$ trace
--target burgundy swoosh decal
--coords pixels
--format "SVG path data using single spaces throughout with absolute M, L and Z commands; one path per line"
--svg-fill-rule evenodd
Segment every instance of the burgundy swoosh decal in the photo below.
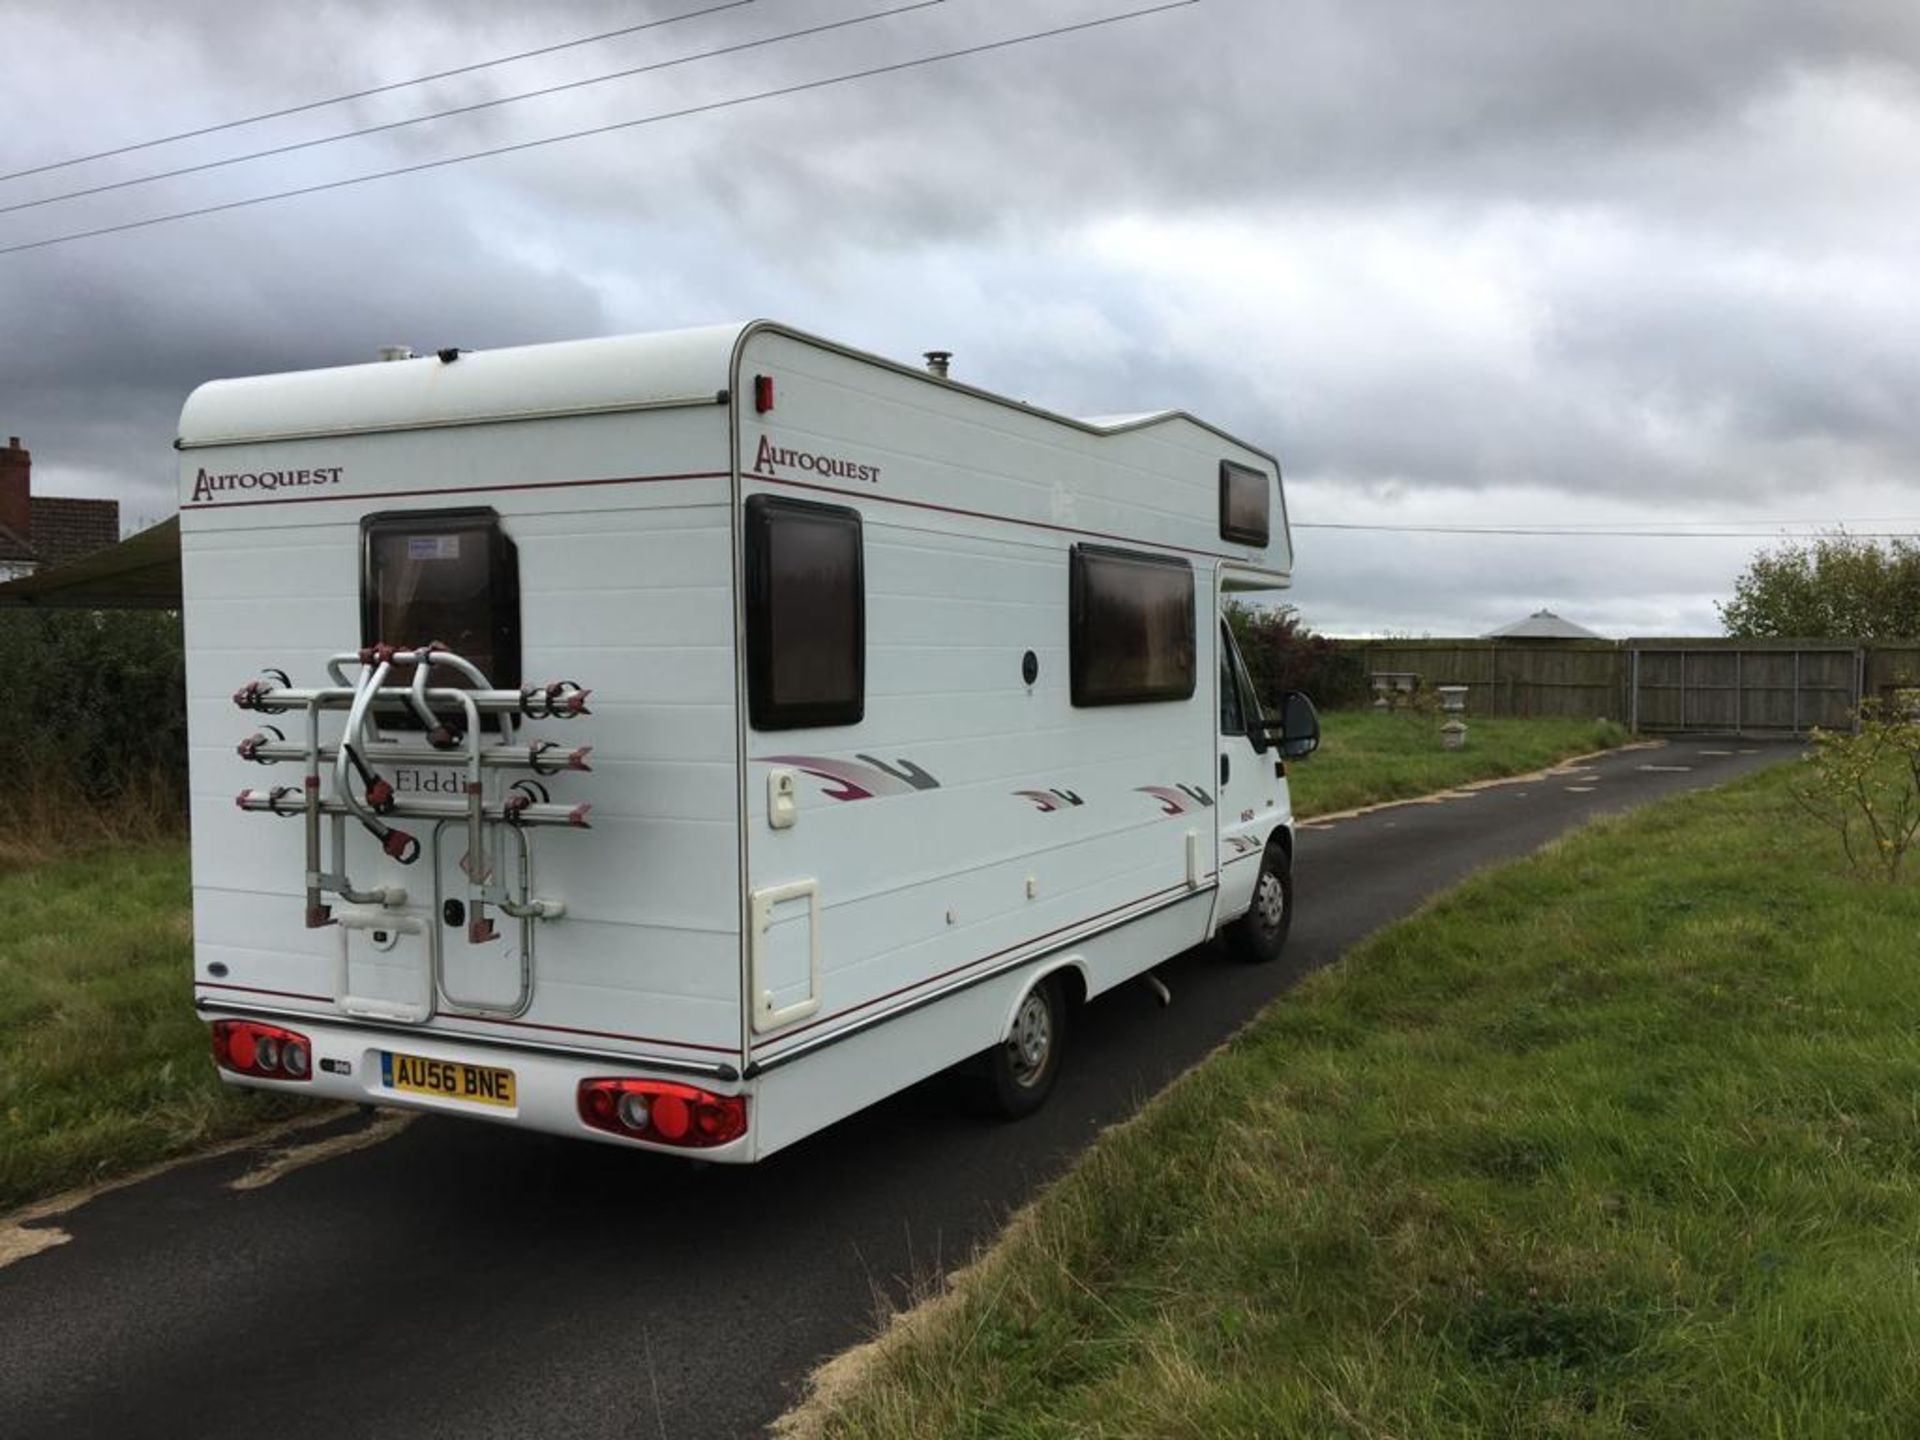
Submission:
M 1181 791 L 1167 786 L 1143 786 L 1135 787 L 1138 792 L 1147 794 L 1160 802 L 1165 815 L 1179 815 L 1192 808 L 1192 799 Z
M 850 801 L 892 795 L 901 795 L 938 787 L 939 782 L 921 768 L 903 759 L 895 766 L 887 765 L 867 755 L 854 760 L 808 755 L 772 755 L 758 758 L 759 763 L 790 765 L 825 782 L 829 787 L 822 792 L 835 800 Z

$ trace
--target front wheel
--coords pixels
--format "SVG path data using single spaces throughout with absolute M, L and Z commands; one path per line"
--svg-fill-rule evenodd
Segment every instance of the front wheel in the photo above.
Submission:
M 1054 976 L 1037 983 L 1020 1003 L 1008 1037 L 986 1054 L 985 1095 L 992 1111 L 1007 1119 L 1024 1118 L 1042 1107 L 1057 1079 L 1066 1039 L 1067 1006 L 1063 988 Z
M 1228 939 L 1233 948 L 1246 960 L 1257 963 L 1267 963 L 1277 959 L 1284 949 L 1290 928 L 1294 897 L 1289 858 L 1279 846 L 1269 846 L 1265 853 L 1248 912 L 1228 927 Z

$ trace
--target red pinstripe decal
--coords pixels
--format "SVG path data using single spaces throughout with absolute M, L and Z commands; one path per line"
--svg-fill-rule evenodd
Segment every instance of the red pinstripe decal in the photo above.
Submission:
M 1178 551 L 1185 554 L 1249 563 L 1246 556 L 1176 545 L 1168 542 L 1144 540 L 1129 536 L 980 511 L 887 495 L 872 491 L 856 491 L 742 471 L 742 479 L 830 494 L 853 497 L 970 518 L 980 519 L 1055 532 L 1115 541 L 1150 548 Z
M 456 1012 L 439 1012 L 439 1018 L 479 1022 L 599 1038 L 623 1040 L 726 1055 L 738 1055 L 737 1049 L 685 1042 L 663 1038 L 511 1020 Z M 306 1000 L 332 1005 L 335 997 L 209 981 L 195 981 L 198 987 Z M 315 1020 L 351 1025 L 354 1018 L 320 1015 Z M 459 1039 L 444 1032 L 423 1030 L 423 1036 L 435 1040 Z
M 225 990 L 315 1001 L 329 1004 L 333 1004 L 333 997 L 286 991 L 204 980 L 195 980 L 194 984 L 200 988 Z
M 917 980 L 894 990 L 811 1021 L 770 1039 L 768 1045 L 780 1044 L 830 1021 L 847 1016 L 1005 956 L 1019 950 L 1117 913 L 1181 892 L 1188 892 L 1190 887 L 1182 883 L 1056 928 L 934 975 Z
M 441 1012 L 441 1018 L 468 1021 L 599 1038 L 619 1039 L 724 1055 L 738 1055 L 738 1049 L 638 1035 L 545 1024 L 456 1012 Z
M 643 476 L 630 476 L 594 479 L 522 482 L 486 485 L 374 492 L 347 492 L 281 497 L 257 500 L 232 500 L 180 505 L 182 511 L 199 511 L 220 508 L 247 507 L 356 500 L 369 501 L 426 496 L 596 487 L 600 486 L 661 483 L 686 480 L 727 479 L 729 471 Z

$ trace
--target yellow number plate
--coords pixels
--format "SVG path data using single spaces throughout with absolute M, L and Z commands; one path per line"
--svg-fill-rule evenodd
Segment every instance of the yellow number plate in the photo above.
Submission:
M 437 1060 L 395 1052 L 381 1052 L 382 1082 L 390 1089 L 505 1107 L 515 1106 L 515 1075 L 511 1070 L 452 1061 Z

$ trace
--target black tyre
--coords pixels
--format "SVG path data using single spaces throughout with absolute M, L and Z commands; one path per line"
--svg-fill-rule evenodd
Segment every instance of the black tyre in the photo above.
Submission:
M 1064 990 L 1057 977 L 1050 977 L 1031 988 L 1015 1015 L 1010 1035 L 984 1055 L 983 1097 L 990 1112 L 1008 1119 L 1024 1118 L 1041 1108 L 1055 1084 L 1065 1048 L 1067 1028 L 1067 1003 Z
M 1277 959 L 1283 951 L 1289 934 L 1294 897 L 1289 857 L 1279 845 L 1270 845 L 1265 852 L 1249 910 L 1227 928 L 1227 938 L 1233 949 L 1249 962 L 1267 963 Z

